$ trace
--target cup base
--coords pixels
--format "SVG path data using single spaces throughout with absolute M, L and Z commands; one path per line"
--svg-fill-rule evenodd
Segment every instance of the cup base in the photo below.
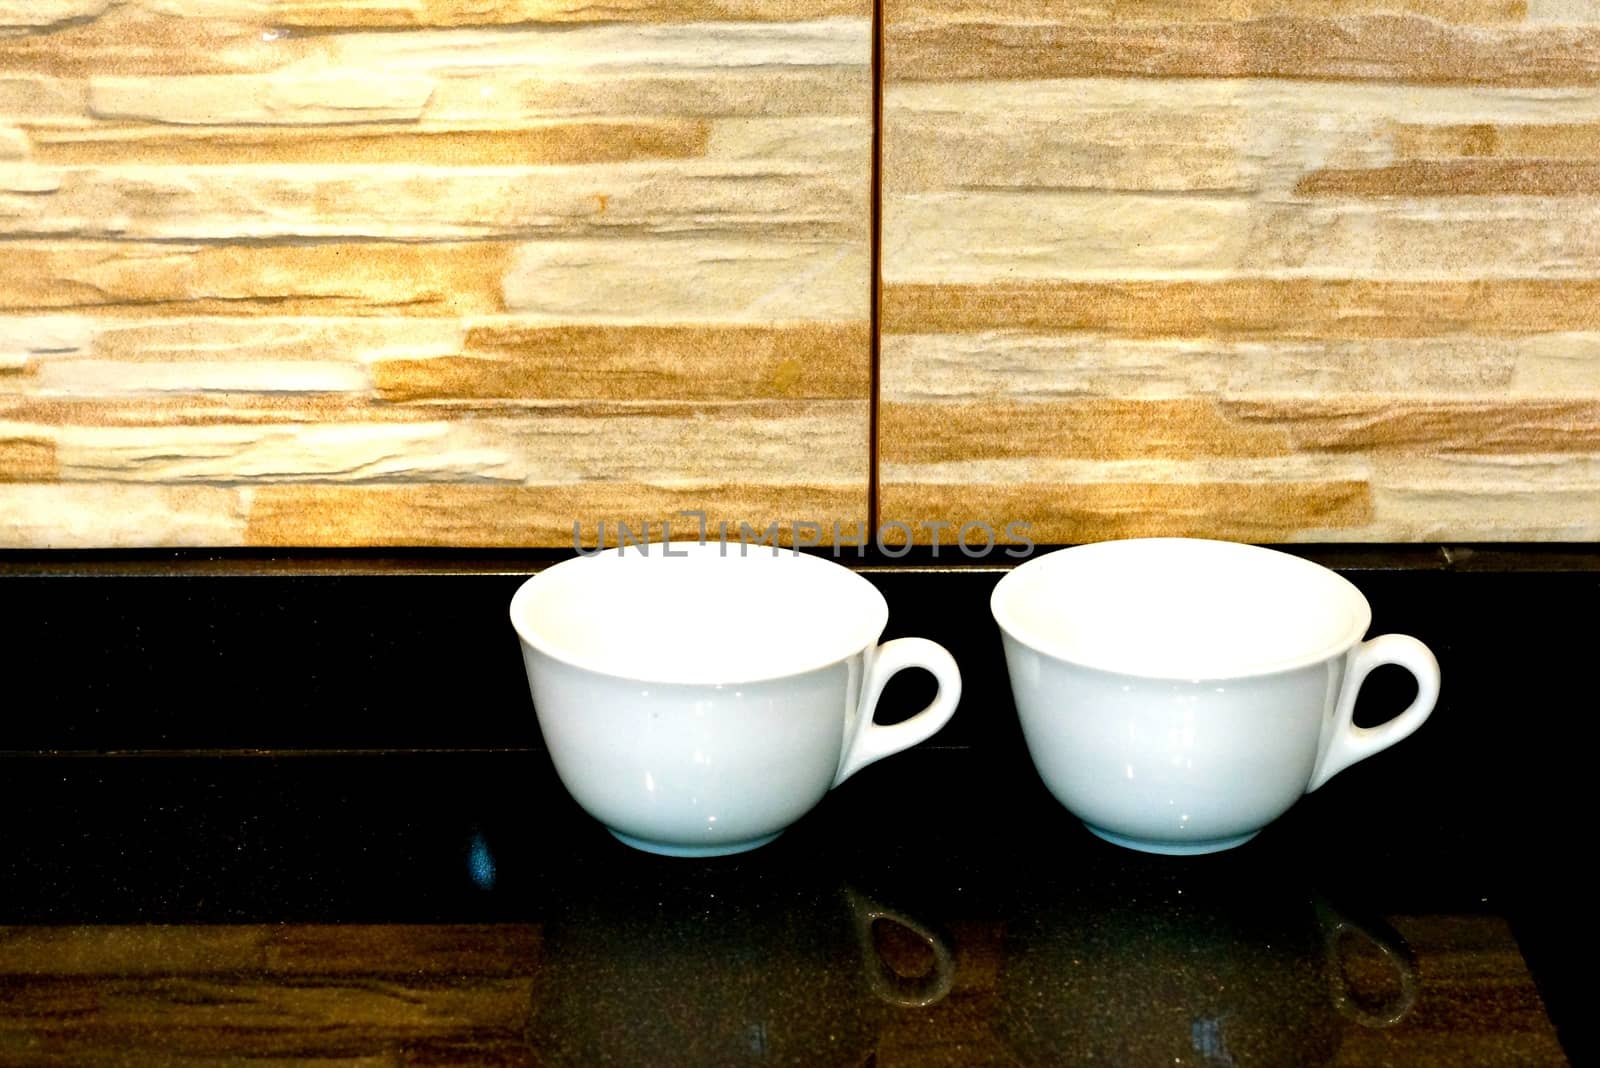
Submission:
M 638 838 L 613 829 L 606 828 L 614 837 L 625 845 L 657 855 L 688 858 L 705 858 L 732 855 L 749 851 L 770 843 L 780 836 L 781 831 L 745 841 L 705 846 L 681 845 Z
M 1259 834 L 1259 830 L 1236 836 L 1192 841 L 1177 841 L 1134 838 L 1118 834 L 1084 823 L 1085 827 L 1093 834 L 1110 843 L 1127 848 L 1148 853 L 1179 856 L 1208 854 L 1232 849 L 1249 841 Z

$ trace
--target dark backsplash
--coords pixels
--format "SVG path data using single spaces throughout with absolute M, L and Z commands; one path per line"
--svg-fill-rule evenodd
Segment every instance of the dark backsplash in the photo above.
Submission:
M 46 681 L 11 718 L 0 750 L 15 752 L 231 749 L 417 749 L 538 748 L 540 743 L 506 606 L 523 578 L 557 557 L 438 554 L 414 557 L 150 553 L 141 556 L 0 554 L 0 601 L 6 609 L 4 648 L 13 670 Z M 1411 632 L 1433 648 L 1444 666 L 1444 695 L 1426 735 L 1430 749 L 1460 757 L 1489 709 L 1516 709 L 1518 723 L 1560 715 L 1591 657 L 1589 635 L 1571 627 L 1600 590 L 1600 551 L 1573 546 L 1525 550 L 1340 547 L 1296 550 L 1340 570 L 1366 593 L 1374 608 L 1373 632 Z M 987 745 L 1016 737 L 998 639 L 986 600 L 1002 569 L 929 558 L 925 552 L 901 562 L 860 561 L 864 574 L 884 591 L 892 610 L 887 637 L 916 633 L 947 645 L 963 668 L 967 697 L 953 722 L 932 745 Z M 1408 681 L 1399 669 L 1380 669 L 1363 698 L 1363 715 L 1381 717 L 1386 707 L 1398 708 Z M 927 680 L 903 676 L 892 686 L 883 715 L 891 718 L 927 693 Z M 617 641 L 648 640 L 652 620 L 618 621 Z M 1495 742 L 1485 757 L 1534 744 L 1526 731 Z M 697 620 L 712 641 L 721 620 Z

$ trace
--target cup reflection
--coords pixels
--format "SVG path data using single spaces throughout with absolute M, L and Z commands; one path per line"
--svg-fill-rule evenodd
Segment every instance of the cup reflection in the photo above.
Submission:
M 850 886 L 823 881 L 721 891 L 717 871 L 668 871 L 659 884 L 597 891 L 586 902 L 565 909 L 546 924 L 543 962 L 534 988 L 528 1038 L 541 1063 L 689 1065 L 776 1064 L 862 1064 L 872 1057 L 882 1024 L 890 1013 L 933 1005 L 951 989 L 954 955 L 941 935 Z M 888 922 L 927 947 L 929 964 L 923 975 L 902 975 L 879 955 L 872 928 Z
M 1400 936 L 1381 924 L 1347 917 L 1310 890 L 1289 885 L 1259 885 L 1244 890 L 1236 880 L 1165 876 L 1153 868 L 1146 878 L 1120 886 L 1064 885 L 1046 907 L 1029 909 L 1007 923 L 997 1010 L 997 1031 L 1002 1042 L 1023 1064 L 1204 1065 L 1216 1068 L 1328 1064 L 1335 1059 L 1346 1027 L 1387 1027 L 1405 1017 L 1416 998 L 1418 981 L 1412 956 Z M 1348 968 L 1347 957 L 1379 962 L 1375 968 Z

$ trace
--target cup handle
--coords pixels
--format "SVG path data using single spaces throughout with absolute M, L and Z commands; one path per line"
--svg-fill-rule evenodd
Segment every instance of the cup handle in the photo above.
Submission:
M 949 721 L 961 697 L 961 680 L 959 670 L 952 656 L 940 645 L 923 638 L 901 638 L 879 645 L 863 685 L 855 731 L 844 752 L 832 786 L 837 786 L 862 768 L 885 757 L 909 748 L 931 737 Z M 888 726 L 875 724 L 872 717 L 887 681 L 900 671 L 913 667 L 925 669 L 934 676 L 939 687 L 933 702 L 925 709 L 904 721 Z
M 1307 789 L 1308 793 L 1324 784 L 1336 774 L 1353 764 L 1395 744 L 1412 734 L 1431 715 L 1440 691 L 1440 669 L 1436 658 L 1424 644 L 1410 636 L 1389 633 L 1362 643 L 1353 650 L 1339 698 L 1331 731 Z M 1365 728 L 1355 726 L 1352 719 L 1358 693 L 1367 675 L 1376 667 L 1388 664 L 1398 665 L 1408 670 L 1416 678 L 1418 693 L 1411 705 L 1397 716 L 1375 727 Z
M 1366 1027 L 1385 1028 L 1400 1022 L 1411 1010 L 1417 1000 L 1419 981 L 1415 962 L 1409 948 L 1398 934 L 1386 933 L 1345 917 L 1330 907 L 1318 903 L 1317 910 L 1325 940 L 1326 956 L 1331 966 L 1330 984 L 1334 1005 L 1341 1014 Z M 1376 946 L 1396 972 L 1399 982 L 1399 992 L 1383 1004 L 1369 1008 L 1358 1003 L 1351 993 L 1343 952 L 1344 936 L 1348 933 L 1358 934 Z
M 941 1000 L 952 990 L 956 966 L 953 952 L 944 938 L 905 914 L 887 908 L 847 886 L 844 892 L 849 902 L 868 982 L 875 995 L 888 1004 L 903 1008 L 927 1008 Z M 873 925 L 880 920 L 888 920 L 910 931 L 929 947 L 934 957 L 933 967 L 926 976 L 908 978 L 894 973 L 879 955 L 872 933 Z

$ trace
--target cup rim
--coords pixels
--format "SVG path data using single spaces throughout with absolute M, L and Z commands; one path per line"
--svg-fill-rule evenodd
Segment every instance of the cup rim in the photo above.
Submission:
M 527 578 L 514 593 L 509 606 L 510 621 L 520 640 L 528 647 L 553 660 L 602 677 L 654 685 L 717 686 L 750 684 L 799 677 L 840 663 L 876 644 L 888 623 L 889 607 L 881 591 L 853 570 L 833 560 L 788 547 L 713 541 L 675 541 L 622 546 L 565 559 Z M 715 675 L 705 672 L 619 672 L 617 665 L 601 663 L 601 658 L 583 656 L 559 648 L 527 624 L 525 605 L 538 594 L 540 582 L 548 576 L 641 554 L 641 548 L 652 557 L 669 545 L 675 555 L 680 550 L 710 557 L 714 549 L 729 559 L 739 559 L 759 553 L 777 558 L 790 557 L 820 574 L 844 572 L 839 581 L 849 583 L 863 595 L 868 610 L 853 624 L 845 623 L 824 642 L 818 642 L 819 654 L 797 659 L 782 670 L 759 672 L 726 671 Z M 741 547 L 750 551 L 738 554 Z
M 1132 679 L 1167 681 L 1219 681 L 1256 678 L 1282 674 L 1318 664 L 1344 654 L 1363 639 L 1371 624 L 1371 607 L 1364 594 L 1350 581 L 1331 569 L 1286 552 L 1244 542 L 1184 537 L 1108 539 L 1064 548 L 1038 555 L 1007 572 L 997 583 L 990 597 L 990 612 L 1004 635 L 1037 653 L 1077 667 Z M 1124 664 L 1100 662 L 1066 651 L 1062 643 L 1027 634 L 1010 607 L 1011 590 L 1027 580 L 1017 576 L 1059 565 L 1062 555 L 1125 550 L 1107 550 L 1108 546 L 1158 545 L 1212 546 L 1217 551 L 1271 557 L 1290 566 L 1318 572 L 1325 581 L 1330 580 L 1351 609 L 1351 621 L 1338 638 L 1301 653 L 1225 671 L 1196 673 L 1171 670 L 1138 670 Z

